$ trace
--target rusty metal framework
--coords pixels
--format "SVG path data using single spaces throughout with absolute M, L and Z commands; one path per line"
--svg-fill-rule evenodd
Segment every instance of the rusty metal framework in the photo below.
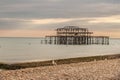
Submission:
M 85 45 L 94 44 L 99 44 L 108 45 L 109 43 L 109 36 L 92 36 L 93 32 L 91 32 L 86 28 L 80 28 L 77 26 L 66 26 L 62 28 L 57 28 L 56 31 L 56 35 L 54 36 L 46 36 L 45 39 L 45 44 L 57 44 L 61 45 L 59 44 L 64 45 L 78 45 L 87 44 Z

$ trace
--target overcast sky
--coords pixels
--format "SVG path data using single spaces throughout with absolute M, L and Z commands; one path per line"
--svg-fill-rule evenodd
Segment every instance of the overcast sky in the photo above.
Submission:
M 0 0 L 0 36 L 3 37 L 38 37 L 43 36 L 47 34 L 50 34 L 54 33 L 50 30 L 53 30 L 59 27 L 62 27 L 72 25 L 89 28 L 89 29 L 93 31 L 98 35 L 98 34 L 103 35 L 109 35 L 112 37 L 119 37 L 120 39 L 120 0 Z

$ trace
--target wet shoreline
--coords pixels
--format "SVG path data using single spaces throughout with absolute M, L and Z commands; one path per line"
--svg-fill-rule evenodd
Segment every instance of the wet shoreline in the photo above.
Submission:
M 10 64 L 0 63 L 0 69 L 11 70 L 21 69 L 28 68 L 36 67 L 45 66 L 62 65 L 60 64 L 69 64 L 73 63 L 86 62 L 96 61 L 103 60 L 118 59 L 120 58 L 120 54 L 113 54 L 115 55 L 111 55 L 97 56 L 83 57 L 72 58 L 62 59 L 50 60 L 46 61 L 42 61 L 30 62 L 18 63 Z

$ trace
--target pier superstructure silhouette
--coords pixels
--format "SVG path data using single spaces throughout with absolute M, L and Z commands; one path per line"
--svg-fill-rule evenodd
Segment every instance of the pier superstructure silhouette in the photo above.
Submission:
M 56 35 L 55 36 L 49 35 L 45 36 L 45 44 L 51 44 L 66 45 L 84 45 L 97 44 L 108 45 L 109 43 L 109 36 L 93 36 L 93 32 L 90 31 L 86 28 L 81 28 L 77 26 L 66 26 L 62 28 L 57 28 L 56 31 Z

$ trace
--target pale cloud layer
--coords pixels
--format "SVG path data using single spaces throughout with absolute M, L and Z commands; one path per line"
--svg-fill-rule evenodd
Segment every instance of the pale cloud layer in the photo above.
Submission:
M 29 35 L 33 36 L 31 33 L 35 34 L 34 33 L 36 30 L 38 36 L 42 34 L 38 32 L 43 30 L 47 33 L 46 31 L 51 30 L 53 30 L 59 27 L 67 26 L 68 25 L 72 25 L 89 28 L 90 30 L 103 34 L 108 34 L 104 32 L 109 32 L 114 38 L 115 34 L 118 38 L 120 34 L 120 8 L 119 10 L 120 4 L 120 0 L 0 0 L 0 32 L 5 33 L 0 35 L 1 36 L 7 36 L 7 33 L 9 34 L 8 36 L 31 36 Z M 26 32 L 29 32 L 24 35 L 22 34 Z M 16 32 L 19 31 L 21 32 Z M 111 34 L 113 33 L 114 35 Z
M 116 15 L 114 16 L 102 17 L 98 18 L 100 17 L 94 18 L 92 19 L 94 20 L 90 20 L 89 23 L 93 23 L 91 24 L 97 23 L 95 24 L 100 23 L 113 23 L 111 24 L 118 23 L 119 25 L 120 21 L 120 15 Z

